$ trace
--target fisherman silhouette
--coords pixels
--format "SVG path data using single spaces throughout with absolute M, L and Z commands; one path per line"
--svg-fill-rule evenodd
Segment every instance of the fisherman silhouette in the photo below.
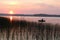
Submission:
M 39 22 L 45 22 L 45 20 L 43 19 L 39 20 L 37 21 Z

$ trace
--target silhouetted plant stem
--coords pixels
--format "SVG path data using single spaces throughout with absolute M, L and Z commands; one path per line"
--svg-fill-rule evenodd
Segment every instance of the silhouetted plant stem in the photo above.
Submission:
M 3 39 L 4 40 L 4 32 L 2 33 Z
M 16 31 L 16 39 L 18 40 L 18 31 Z
M 20 40 L 22 40 L 22 30 L 20 28 Z
M 28 32 L 26 30 L 26 40 L 28 40 Z
M 12 40 L 14 40 L 14 33 L 15 31 L 13 29 L 12 36 Z
M 2 30 L 0 28 L 0 40 L 1 40 L 2 34 Z
M 9 33 L 10 35 L 9 29 L 8 27 L 7 31 L 7 35 L 6 33 L 7 37 L 7 40 L 9 40 L 9 35 L 10 37 Z
M 55 27 L 53 27 L 52 36 L 53 40 L 54 40 L 54 37 Z

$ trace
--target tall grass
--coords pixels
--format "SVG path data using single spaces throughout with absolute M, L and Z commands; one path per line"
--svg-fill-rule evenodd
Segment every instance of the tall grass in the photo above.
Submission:
M 60 25 L 56 24 L 55 25 L 48 23 L 40 23 L 38 22 L 39 23 L 35 22 L 30 22 L 25 20 L 21 20 L 17 21 L 19 20 L 14 20 L 10 21 L 8 18 L 0 17 L 0 40 L 60 40 Z

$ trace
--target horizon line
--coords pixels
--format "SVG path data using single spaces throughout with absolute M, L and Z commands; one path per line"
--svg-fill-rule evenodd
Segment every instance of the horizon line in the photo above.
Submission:
M 40 15 L 42 14 L 0 14 L 0 16 L 26 16 L 37 17 L 60 17 L 60 15 L 57 15 L 45 14 Z

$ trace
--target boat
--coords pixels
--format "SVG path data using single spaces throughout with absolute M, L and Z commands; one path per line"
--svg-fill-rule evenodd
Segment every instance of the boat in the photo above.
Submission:
M 37 21 L 39 22 L 45 22 L 45 20 L 43 19 L 39 20 Z

